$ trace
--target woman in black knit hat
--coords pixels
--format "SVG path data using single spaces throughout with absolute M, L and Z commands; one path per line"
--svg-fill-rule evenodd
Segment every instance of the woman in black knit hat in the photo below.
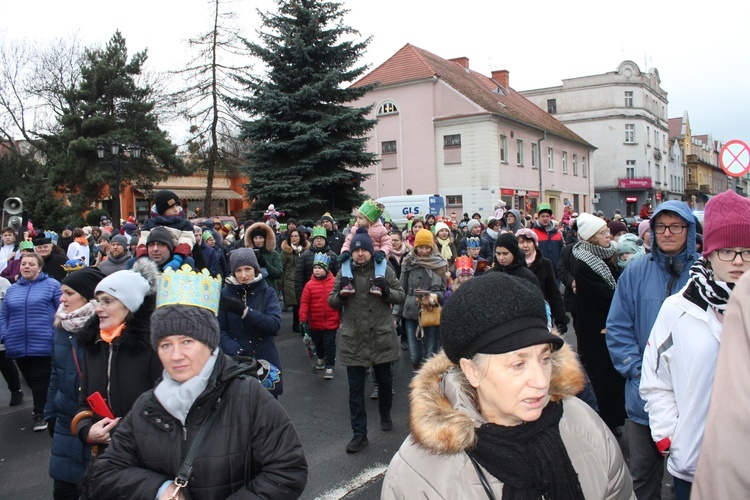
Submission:
M 435 498 L 560 499 L 574 500 L 607 498 L 624 500 L 633 498 L 632 482 L 617 441 L 594 411 L 574 396 L 584 385 L 584 374 L 573 351 L 548 329 L 543 295 L 537 286 L 501 273 L 490 273 L 484 277 L 468 281 L 454 294 L 444 309 L 441 323 L 444 351 L 426 362 L 411 384 L 410 435 L 390 463 L 384 480 L 381 499 Z

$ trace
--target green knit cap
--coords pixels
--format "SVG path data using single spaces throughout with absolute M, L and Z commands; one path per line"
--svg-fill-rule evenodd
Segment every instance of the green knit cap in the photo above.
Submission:
M 376 222 L 380 217 L 384 209 L 384 205 L 373 200 L 367 200 L 359 207 L 359 212 L 365 217 L 372 223 Z
M 314 226 L 312 230 L 311 236 L 314 240 L 315 237 L 322 237 L 326 239 L 326 242 L 328 238 L 326 229 L 322 226 Z
M 546 211 L 550 213 L 551 216 L 553 212 L 551 207 L 549 203 L 542 203 L 538 205 L 537 209 L 537 213 L 541 213 L 542 211 Z

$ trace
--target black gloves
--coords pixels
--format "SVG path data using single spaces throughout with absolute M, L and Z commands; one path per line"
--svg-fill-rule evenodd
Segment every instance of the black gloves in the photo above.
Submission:
M 338 259 L 340 263 L 341 262 L 342 263 L 348 260 L 351 256 L 350 252 L 349 251 L 345 251 L 341 253 Z
M 374 256 L 374 259 L 377 264 L 380 264 L 385 258 L 385 252 L 381 250 L 380 250 L 376 252 Z
M 373 278 L 373 286 L 377 286 L 381 290 L 381 299 L 387 299 L 390 295 L 390 289 L 387 282 L 385 277 L 380 276 Z
M 259 266 L 262 267 L 267 267 L 267 263 L 265 258 L 259 251 L 256 255 L 258 262 Z
M 226 297 L 222 295 L 220 298 L 220 308 L 238 315 L 243 316 L 246 306 L 243 301 L 237 299 Z

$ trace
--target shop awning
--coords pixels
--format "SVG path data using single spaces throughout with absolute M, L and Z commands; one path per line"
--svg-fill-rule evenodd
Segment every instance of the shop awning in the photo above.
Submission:
M 185 188 L 183 189 L 170 189 L 182 199 L 189 200 L 205 200 L 206 189 L 191 188 Z M 244 196 L 231 189 L 222 188 L 224 189 L 212 189 L 212 198 L 216 200 L 231 200 L 235 199 L 240 200 Z

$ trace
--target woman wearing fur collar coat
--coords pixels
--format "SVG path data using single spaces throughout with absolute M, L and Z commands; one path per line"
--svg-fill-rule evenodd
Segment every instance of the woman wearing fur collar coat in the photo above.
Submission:
M 604 423 L 586 404 L 574 397 L 584 385 L 583 371 L 575 355 L 563 341 L 547 329 L 544 299 L 538 287 L 517 278 L 498 273 L 493 274 L 467 282 L 455 293 L 444 309 L 441 324 L 445 351 L 427 361 L 412 383 L 410 421 L 411 433 L 391 462 L 384 480 L 381 498 L 602 499 L 634 499 L 631 479 L 617 441 Z

